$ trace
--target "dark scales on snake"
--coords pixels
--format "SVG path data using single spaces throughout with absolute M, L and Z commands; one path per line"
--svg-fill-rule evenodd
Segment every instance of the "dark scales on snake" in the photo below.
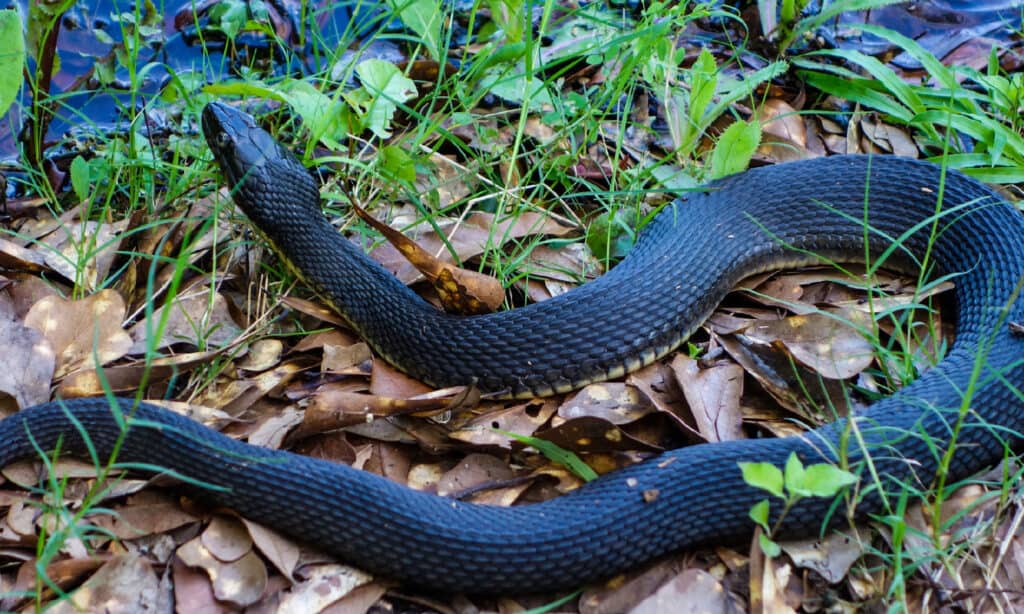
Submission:
M 1024 217 L 984 184 L 928 163 L 890 157 L 840 156 L 761 168 L 720 180 L 669 205 L 648 225 L 630 256 L 603 277 L 556 298 L 521 309 L 469 318 L 440 314 L 352 246 L 321 215 L 317 187 L 301 164 L 243 113 L 216 102 L 204 110 L 202 127 L 239 205 L 260 231 L 382 356 L 415 377 L 440 387 L 477 382 L 482 389 L 523 396 L 564 391 L 645 365 L 680 345 L 740 278 L 756 272 L 818 261 L 814 253 L 835 261 L 863 261 L 866 218 L 872 259 L 899 242 L 888 265 L 917 271 L 927 251 L 933 275 L 955 275 L 958 334 L 945 359 L 911 384 L 856 417 L 862 440 L 844 450 L 853 470 L 862 474 L 861 497 L 851 513 L 857 520 L 882 511 L 880 495 L 861 465 L 868 454 L 887 491 L 898 492 L 900 483 L 929 485 L 957 421 L 964 394 L 976 382 L 956 445 L 950 480 L 962 479 L 999 461 L 1024 427 L 1024 340 L 1009 324 L 1023 320 Z M 570 588 L 607 577 L 672 551 L 748 539 L 754 527 L 747 510 L 764 495 L 743 482 L 737 462 L 762 461 L 781 466 L 794 450 L 806 463 L 836 462 L 845 420 L 791 438 L 743 440 L 686 447 L 610 474 L 550 502 L 506 508 L 470 504 L 421 493 L 350 467 L 243 444 L 158 407 L 121 400 L 119 409 L 134 414 L 118 462 L 156 465 L 218 487 L 202 496 L 368 570 L 428 589 L 472 593 L 518 593 Z M 63 436 L 62 452 L 84 453 L 77 422 L 104 458 L 122 431 L 106 399 L 79 399 L 29 408 L 0 422 L 0 464 L 37 455 L 33 444 L 50 451 Z M 785 517 L 783 535 L 815 535 L 829 517 L 834 526 L 848 521 L 845 502 L 830 515 L 831 499 L 804 499 Z M 936 219 L 937 199 L 943 182 L 942 211 Z M 660 494 L 649 502 L 641 494 L 652 489 Z M 937 231 L 929 250 L 933 221 Z

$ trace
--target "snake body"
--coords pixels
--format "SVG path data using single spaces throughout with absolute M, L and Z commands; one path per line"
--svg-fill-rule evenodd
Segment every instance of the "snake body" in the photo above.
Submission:
M 781 536 L 815 535 L 825 527 L 885 512 L 885 493 L 934 481 L 943 452 L 956 440 L 948 480 L 958 480 L 1000 460 L 1024 428 L 1024 341 L 1010 324 L 1024 319 L 1024 217 L 989 188 L 963 175 L 927 163 L 891 157 L 840 156 L 756 169 L 712 183 L 669 204 L 645 229 L 629 257 L 603 277 L 556 298 L 517 310 L 472 317 L 447 316 L 430 307 L 336 232 L 320 212 L 317 187 L 300 163 L 243 113 L 214 102 L 203 111 L 204 132 L 241 209 L 302 277 L 386 358 L 415 377 L 439 386 L 467 384 L 511 396 L 544 395 L 610 377 L 658 359 L 686 338 L 741 277 L 760 271 L 816 261 L 884 261 L 895 268 L 950 276 L 954 280 L 958 336 L 942 361 L 896 394 L 873 404 L 851 423 L 842 419 L 799 437 L 743 440 L 683 447 L 607 475 L 553 501 L 507 508 L 470 504 L 419 492 L 350 467 L 243 444 L 158 407 L 126 400 L 80 399 L 34 406 L 0 422 L 0 464 L 35 455 L 37 446 L 84 455 L 83 432 L 102 460 L 122 433 L 119 411 L 133 417 L 117 461 L 163 467 L 206 486 L 198 489 L 205 498 L 371 571 L 435 590 L 472 593 L 518 593 L 570 588 L 611 575 L 675 550 L 742 540 L 753 532 L 748 509 L 765 494 L 743 482 L 737 462 L 769 462 L 781 467 L 792 452 L 806 463 L 841 462 L 861 477 L 857 502 L 806 498 L 790 509 L 781 525 Z

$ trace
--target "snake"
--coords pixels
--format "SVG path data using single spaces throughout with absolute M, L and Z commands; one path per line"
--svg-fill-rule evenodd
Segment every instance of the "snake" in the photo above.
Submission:
M 615 470 L 551 500 L 506 507 L 472 503 L 419 491 L 346 465 L 246 444 L 148 402 L 119 397 L 60 399 L 25 409 L 0 421 L 0 465 L 49 451 L 99 460 L 116 451 L 117 466 L 159 470 L 180 478 L 177 486 L 359 567 L 409 586 L 442 593 L 519 594 L 566 590 L 607 579 L 678 551 L 749 541 L 755 530 L 748 511 L 768 494 L 744 480 L 739 463 L 767 463 L 782 468 L 793 455 L 804 464 L 835 463 L 858 479 L 836 497 L 799 497 L 786 508 L 777 499 L 769 507 L 774 538 L 819 537 L 828 531 L 893 513 L 892 496 L 965 480 L 1017 450 L 1024 421 L 1024 339 L 1019 332 L 1024 313 L 1024 216 L 996 191 L 960 172 L 931 163 L 888 155 L 836 155 L 754 168 L 680 193 L 644 227 L 629 255 L 603 275 L 561 295 L 522 307 L 483 315 L 451 316 L 433 307 L 364 254 L 323 216 L 318 184 L 303 164 L 249 115 L 219 100 L 202 110 L 202 130 L 236 204 L 277 254 L 381 356 L 408 374 L 434 386 L 475 385 L 483 392 L 510 397 L 546 396 L 628 373 L 662 358 L 690 336 L 737 283 L 751 274 L 802 265 L 860 263 L 952 281 L 957 335 L 942 359 L 903 388 L 855 412 L 795 436 L 750 438 L 684 446 Z

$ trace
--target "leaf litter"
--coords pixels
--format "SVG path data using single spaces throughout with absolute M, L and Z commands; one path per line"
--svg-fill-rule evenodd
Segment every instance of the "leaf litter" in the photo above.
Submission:
M 220 236 L 246 240 L 238 228 L 199 229 L 214 207 L 202 199 L 193 204 L 183 224 L 130 234 L 128 224 L 69 224 L 74 216 L 21 228 L 26 236 L 49 238 L 30 246 L 0 238 L 0 267 L 16 275 L 0 286 L 0 343 L 16 368 L 0 370 L 0 405 L 6 413 L 46 400 L 53 385 L 66 397 L 135 390 L 147 381 L 146 398 L 186 398 L 176 409 L 256 445 L 291 446 L 439 495 L 499 505 L 542 500 L 579 486 L 582 480 L 503 432 L 551 440 L 603 473 L 680 443 L 791 434 L 856 409 L 858 390 L 891 390 L 892 357 L 878 362 L 868 338 L 880 328 L 885 339 L 910 345 L 917 369 L 927 368 L 951 333 L 915 314 L 911 322 L 926 328 L 923 336 L 898 318 L 899 308 L 937 297 L 932 310 L 941 316 L 941 287 L 919 292 L 899 276 L 874 280 L 889 294 L 865 295 L 864 280 L 823 269 L 758 276 L 731 295 L 683 352 L 616 382 L 597 383 L 564 396 L 521 403 L 481 399 L 462 389 L 438 395 L 383 363 L 337 318 L 299 289 L 268 288 L 251 252 L 237 250 L 216 261 L 217 285 L 200 277 L 146 317 L 145 303 L 166 294 L 174 280 L 172 264 L 156 271 L 155 297 L 144 291 L 146 258 L 131 258 L 117 286 L 73 298 L 67 282 L 92 291 L 110 270 L 120 241 L 132 240 L 136 251 L 154 258 L 186 251 L 189 265 L 209 261 Z M 149 489 L 146 481 L 112 481 L 112 514 L 95 512 L 84 521 L 99 530 L 70 545 L 46 571 L 62 587 L 80 586 L 72 605 L 84 610 L 157 607 L 169 576 L 181 612 L 251 607 L 258 611 L 366 611 L 387 592 L 389 584 L 332 561 L 261 526 Z M 829 602 L 847 610 L 853 605 L 835 597 L 837 586 L 861 601 L 879 599 L 886 586 L 871 564 L 851 567 L 870 550 L 859 535 L 833 534 L 822 539 L 782 544 L 787 558 L 768 560 L 755 548 L 683 553 L 587 590 L 575 606 L 586 612 L 658 612 L 684 601 L 703 611 L 732 611 L 748 601 L 771 611 L 820 611 Z M 565 237 L 578 231 L 565 218 L 530 211 L 514 219 L 478 212 L 435 219 L 443 239 L 407 209 L 396 207 L 385 215 L 411 239 L 403 248 L 381 243 L 370 255 L 409 285 L 424 276 L 401 256 L 414 251 L 443 283 L 453 280 L 454 263 L 478 263 L 491 250 L 513 249 L 515 242 Z M 916 506 L 906 519 L 922 535 L 940 534 L 948 543 L 987 530 L 974 563 L 956 570 L 941 569 L 913 594 L 923 596 L 939 591 L 984 595 L 1021 586 L 1024 573 L 1023 509 L 1017 502 L 1001 515 L 993 497 L 967 486 L 947 501 L 939 516 L 951 526 L 933 527 L 929 509 Z M 830 153 L 887 152 L 917 156 L 917 146 L 905 130 L 859 112 L 846 127 L 821 116 L 804 116 L 800 98 L 769 97 L 754 115 L 766 134 L 756 154 L 762 163 Z M 36 486 L 46 470 L 32 463 L 5 469 L 0 491 L 2 556 L 19 564 L 0 571 L 1 586 L 29 589 L 35 582 L 35 537 L 44 531 L 40 492 L 15 488 Z M 512 285 L 531 300 L 541 300 L 595 274 L 596 259 L 582 245 L 557 250 L 541 244 L 523 261 L 529 277 Z M 455 295 L 495 307 L 506 299 L 500 283 L 484 275 L 485 293 L 462 281 Z M 96 478 L 94 467 L 72 471 L 65 498 L 77 504 Z M 478 147 L 508 149 L 508 134 L 480 137 L 478 127 L 471 135 Z M 167 539 L 169 556 L 156 562 L 147 556 L 157 538 Z M 580 174 L 605 167 L 608 161 L 593 151 Z M 499 602 L 508 609 L 540 605 L 528 598 Z M 907 539 L 910 552 L 924 557 L 930 544 Z M 3 597 L 2 610 L 26 606 L 18 597 Z M 445 184 L 467 185 L 463 175 L 447 171 Z M 65 278 L 52 286 L 39 283 L 42 272 Z M 441 197 L 453 203 L 467 195 L 455 188 Z M 528 129 L 543 144 L 544 128 L 535 122 Z M 163 320 L 164 336 L 153 340 L 150 331 Z M 148 363 L 139 356 L 152 349 L 159 355 Z

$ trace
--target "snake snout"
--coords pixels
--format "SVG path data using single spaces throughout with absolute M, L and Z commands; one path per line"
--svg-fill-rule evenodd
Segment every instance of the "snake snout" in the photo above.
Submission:
M 310 212 L 296 210 L 314 208 L 319 215 L 319 190 L 309 172 L 291 152 L 277 143 L 269 133 L 259 126 L 251 115 L 220 102 L 211 102 L 202 111 L 202 125 L 206 140 L 231 190 L 235 202 L 256 225 L 265 232 L 279 224 L 280 220 L 292 217 L 305 220 Z

